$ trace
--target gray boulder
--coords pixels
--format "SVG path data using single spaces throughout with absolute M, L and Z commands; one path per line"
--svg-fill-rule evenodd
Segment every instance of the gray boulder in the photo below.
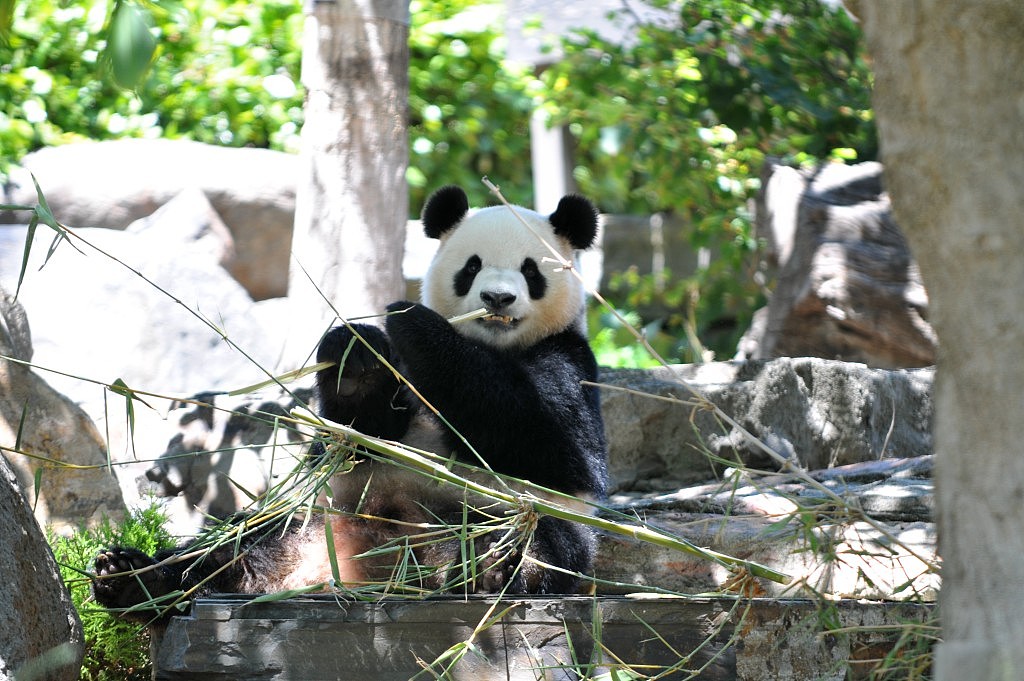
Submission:
M 125 509 L 117 479 L 108 466 L 106 443 L 89 416 L 78 406 L 56 391 L 24 362 L 32 360 L 32 347 L 27 318 L 22 307 L 0 286 L 0 354 L 14 359 L 0 359 L 0 445 L 18 480 L 21 490 L 32 504 L 40 524 L 52 526 L 56 531 L 68 531 L 82 523 L 98 521 L 104 517 L 121 518 Z
M 605 370 L 602 374 L 602 403 L 609 442 L 612 489 L 672 489 L 713 478 L 733 461 L 775 472 L 780 467 L 736 427 L 723 422 L 687 389 L 688 385 L 780 455 L 804 469 L 813 470 L 883 458 L 920 456 L 932 453 L 931 429 L 933 369 L 885 370 L 857 364 L 812 358 L 782 358 L 768 361 L 710 363 L 649 370 Z
M 172 397 L 183 396 L 210 389 L 235 388 L 267 377 L 260 367 L 273 367 L 280 349 L 268 338 L 263 321 L 255 315 L 252 298 L 218 263 L 227 246 L 209 234 L 196 239 L 195 224 L 173 219 L 138 230 L 77 229 L 80 240 L 60 244 L 47 262 L 46 257 L 54 233 L 42 226 L 37 230 L 19 298 L 33 324 L 36 364 L 71 375 L 51 377 L 54 385 L 100 420 L 112 402 L 103 389 L 81 378 L 110 383 L 120 378 L 130 387 Z M 26 233 L 25 227 L 0 226 L 0 282 L 12 291 L 18 279 Z M 170 205 L 165 210 L 168 217 L 181 214 Z
M 905 459 L 884 459 L 811 472 L 807 476 L 787 475 L 756 476 L 733 471 L 720 481 L 691 485 L 663 493 L 618 493 L 611 498 L 612 508 L 698 546 L 763 565 L 788 575 L 794 580 L 786 585 L 759 579 L 753 595 L 798 596 L 807 590 L 849 598 L 881 600 L 936 600 L 939 587 L 931 455 Z M 718 592 L 735 575 L 726 567 L 707 559 L 617 534 L 603 533 L 596 568 L 598 577 L 613 582 L 602 591 L 622 594 L 645 586 L 688 593 Z
M 14 474 L 4 458 L 0 455 L 0 544 L 5 548 L 0 553 L 0 571 L 4 576 L 0 590 L 0 681 L 19 679 L 46 679 L 50 681 L 73 681 L 77 679 L 84 650 L 82 626 L 44 536 L 22 494 Z
M 13 170 L 3 203 L 35 205 L 37 199 L 30 173 L 37 179 L 53 212 L 63 223 L 77 227 L 99 227 L 121 229 L 149 215 L 186 189 L 201 189 L 229 230 L 235 243 L 235 257 L 228 269 L 256 301 L 286 295 L 294 209 L 298 156 L 264 149 L 221 147 L 183 140 L 162 140 L 127 139 L 114 141 L 88 142 L 45 148 L 24 157 L 19 168 Z M 0 212 L 0 223 L 24 220 L 20 214 Z

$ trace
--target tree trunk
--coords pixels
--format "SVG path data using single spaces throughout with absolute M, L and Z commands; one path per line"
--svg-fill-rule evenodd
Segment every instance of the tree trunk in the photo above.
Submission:
M 409 0 L 308 0 L 301 78 L 307 90 L 301 154 L 289 287 L 293 310 L 299 316 L 294 327 L 300 352 L 309 352 L 333 316 L 332 306 L 344 316 L 380 313 L 387 303 L 403 297 L 402 261 L 408 206 L 405 174 L 408 161 L 407 129 Z
M 937 680 L 1020 679 L 1024 664 L 1024 616 L 1020 615 L 1024 588 L 1024 457 L 1021 452 L 1024 375 L 1019 349 L 1024 346 L 1024 219 L 1021 207 L 1024 168 L 1024 5 L 1020 0 L 977 0 L 973 2 L 864 0 L 857 6 L 875 63 L 875 101 L 888 184 L 897 218 L 911 243 L 933 302 L 932 320 L 939 338 L 935 415 L 937 505 L 943 573 L 941 603 L 943 642 L 937 649 Z

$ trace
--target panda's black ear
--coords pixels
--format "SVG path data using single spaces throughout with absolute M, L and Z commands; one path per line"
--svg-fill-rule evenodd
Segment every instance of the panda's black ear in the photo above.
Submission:
M 455 185 L 449 185 L 436 190 L 426 201 L 421 218 L 426 236 L 436 239 L 459 223 L 469 210 L 468 198 L 463 189 Z
M 597 234 L 598 220 L 598 212 L 595 206 L 583 196 L 573 194 L 563 197 L 559 202 L 555 211 L 549 218 L 550 223 L 554 226 L 556 234 L 567 239 L 574 248 L 581 250 L 589 248 L 593 243 Z

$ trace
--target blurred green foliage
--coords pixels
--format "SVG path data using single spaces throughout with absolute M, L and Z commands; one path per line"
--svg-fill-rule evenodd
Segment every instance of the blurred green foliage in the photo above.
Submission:
M 486 175 L 498 184 L 507 200 L 520 205 L 532 205 L 529 121 L 534 102 L 529 90 L 535 83 L 531 71 L 504 62 L 504 20 L 501 3 L 475 0 L 412 0 L 410 41 L 410 167 L 409 174 L 411 214 L 417 216 L 428 193 L 443 184 L 458 184 L 467 190 L 471 205 L 482 206 L 497 202 L 480 180 Z
M 70 536 L 49 535 L 48 539 L 83 626 L 85 641 L 85 654 L 80 676 L 81 681 L 148 681 L 151 677 L 149 639 L 145 629 L 138 624 L 118 618 L 93 602 L 87 572 L 92 571 L 94 558 L 101 550 L 113 546 L 133 547 L 152 555 L 159 550 L 174 547 L 174 539 L 165 529 L 167 518 L 161 507 L 155 504 L 132 511 L 124 521 L 116 523 L 106 519 L 93 528 L 82 527 Z
M 623 273 L 610 295 L 617 305 L 631 310 L 658 307 L 668 311 L 658 329 L 681 340 L 672 358 L 691 362 L 701 357 L 701 344 L 727 359 L 763 296 L 756 280 L 757 247 L 749 204 L 759 188 L 759 171 L 767 155 L 798 164 L 875 159 L 877 144 L 870 99 L 871 77 L 858 27 L 840 6 L 815 0 L 712 0 L 684 3 L 650 0 L 644 4 L 662 13 L 649 20 L 625 10 L 616 18 L 634 26 L 636 40 L 609 42 L 593 32 L 581 32 L 564 41 L 565 58 L 543 73 L 550 122 L 569 126 L 577 141 L 576 179 L 584 193 L 599 198 L 605 211 L 641 214 L 672 212 L 683 222 L 692 247 L 710 249 L 708 265 L 662 288 L 654 278 Z
M 575 139 L 575 180 L 603 211 L 640 214 L 674 212 L 692 246 L 712 254 L 704 266 L 662 284 L 653 277 L 621 272 L 608 294 L 616 308 L 642 311 L 649 337 L 664 338 L 667 357 L 685 362 L 708 356 L 703 348 L 727 358 L 763 296 L 749 203 L 759 188 L 758 171 L 768 155 L 800 164 L 874 159 L 878 151 L 870 102 L 871 77 L 856 24 L 839 5 L 818 0 L 634 0 L 614 18 L 629 25 L 628 39 L 611 42 L 592 32 L 573 33 L 562 41 L 563 58 L 539 75 L 505 61 L 503 3 L 498 0 L 411 0 L 409 142 L 410 216 L 417 216 L 428 191 L 453 182 L 465 187 L 474 206 L 496 201 L 479 180 L 487 174 L 514 203 L 532 204 L 529 134 L 530 111 L 542 106 L 551 124 L 566 125 Z M 299 81 L 303 19 L 300 0 L 0 0 L 0 29 L 4 12 L 13 7 L 7 43 L 0 41 L 0 170 L 31 150 L 80 138 L 107 139 L 128 136 L 183 137 L 216 144 L 297 150 L 304 96 Z M 140 42 L 139 22 L 145 20 L 154 39 L 151 67 L 129 91 L 114 84 L 138 77 L 138 61 L 115 70 L 110 41 L 122 35 L 121 46 Z
M 125 0 L 22 0 L 14 4 L 10 35 L 0 47 L 0 163 L 13 162 L 39 147 L 83 139 L 103 140 L 124 137 L 182 137 L 215 144 L 295 150 L 302 121 L 303 94 L 297 85 L 303 20 L 298 0 L 265 0 L 256 3 L 239 0 L 183 0 L 136 3 Z M 116 60 L 117 50 L 129 50 L 139 34 L 139 22 L 150 22 L 155 51 L 149 71 L 143 76 L 129 59 Z M 138 77 L 133 89 L 123 89 L 114 81 L 128 82 Z

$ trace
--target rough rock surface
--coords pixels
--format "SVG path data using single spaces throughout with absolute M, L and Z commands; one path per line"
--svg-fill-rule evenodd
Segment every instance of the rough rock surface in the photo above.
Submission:
M 688 483 L 707 481 L 733 460 L 774 472 L 780 468 L 746 437 L 739 428 L 723 423 L 688 391 L 687 384 L 779 454 L 809 471 L 888 457 L 913 457 L 932 453 L 931 429 L 933 369 L 885 370 L 849 363 L 812 358 L 782 358 L 768 361 L 726 362 L 646 370 L 603 370 L 602 406 L 609 440 L 611 489 L 673 489 Z
M 884 368 L 917 367 L 935 364 L 937 340 L 928 320 L 928 299 L 918 268 L 905 239 L 892 216 L 889 199 L 882 184 L 882 166 L 877 163 L 863 163 L 852 166 L 828 163 L 809 173 L 769 161 L 762 172 L 762 189 L 757 202 L 757 231 L 769 244 L 769 260 L 777 269 L 777 280 L 769 305 L 758 312 L 751 327 L 739 344 L 738 359 L 759 359 L 786 356 L 811 356 L 857 362 Z
M 151 214 L 186 189 L 201 189 L 233 236 L 236 255 L 230 266 L 231 273 L 257 301 L 286 295 L 293 220 L 298 156 L 264 149 L 218 147 L 190 141 L 129 139 L 112 141 L 80 143 L 42 149 L 23 158 L 19 169 L 14 170 L 3 203 L 35 206 L 36 196 L 29 172 L 35 175 L 56 217 L 72 227 L 99 227 L 119 229 Z M 23 221 L 22 214 L 0 213 L 0 222 Z
M 82 242 L 62 243 L 44 265 L 53 235 L 47 228 L 38 228 L 19 298 L 32 322 L 37 365 L 109 384 L 120 378 L 130 387 L 176 397 L 211 389 L 233 388 L 267 378 L 257 365 L 273 367 L 278 355 L 275 341 L 246 291 L 216 262 L 221 247 L 218 241 L 204 237 L 194 242 L 194 226 L 175 220 L 171 227 L 183 230 L 184 236 L 173 240 L 158 226 L 132 232 L 103 229 L 79 229 L 74 232 L 87 242 L 120 259 L 119 263 Z M 0 227 L 0 282 L 12 291 L 17 281 L 26 233 L 24 227 Z M 110 400 L 100 388 L 78 379 L 51 376 L 52 384 L 84 407 L 99 423 Z M 221 331 L 239 348 L 230 347 Z M 150 280 L 151 284 L 130 269 L 128 265 Z
M 16 474 L 22 491 L 31 502 L 40 523 L 52 525 L 58 531 L 69 530 L 84 522 L 97 521 L 104 517 L 118 518 L 125 512 L 116 476 L 106 465 L 108 460 L 105 442 L 88 415 L 79 407 L 54 389 L 28 366 L 19 362 L 29 362 L 32 358 L 32 346 L 27 318 L 22 307 L 0 285 L 0 354 L 14 359 L 0 359 L 0 448 Z M 38 474 L 38 497 L 35 491 Z
M 0 553 L 0 572 L 3 576 L 0 592 L 0 681 L 28 678 L 45 679 L 52 681 L 73 681 L 78 679 L 83 652 L 83 637 L 81 624 L 61 577 L 55 560 L 6 460 L 0 455 Z
M 722 480 L 663 493 L 623 493 L 612 496 L 611 507 L 699 546 L 764 565 L 791 576 L 795 581 L 788 586 L 760 579 L 758 594 L 780 596 L 806 594 L 805 588 L 835 596 L 880 600 L 935 600 L 938 589 L 932 455 L 903 459 L 886 459 L 810 472 L 807 476 L 785 475 L 754 476 L 735 472 Z M 733 575 L 726 567 L 707 560 L 612 533 L 603 533 L 597 568 L 598 577 L 619 584 L 601 588 L 606 593 L 632 592 L 638 585 L 691 593 L 720 591 Z

